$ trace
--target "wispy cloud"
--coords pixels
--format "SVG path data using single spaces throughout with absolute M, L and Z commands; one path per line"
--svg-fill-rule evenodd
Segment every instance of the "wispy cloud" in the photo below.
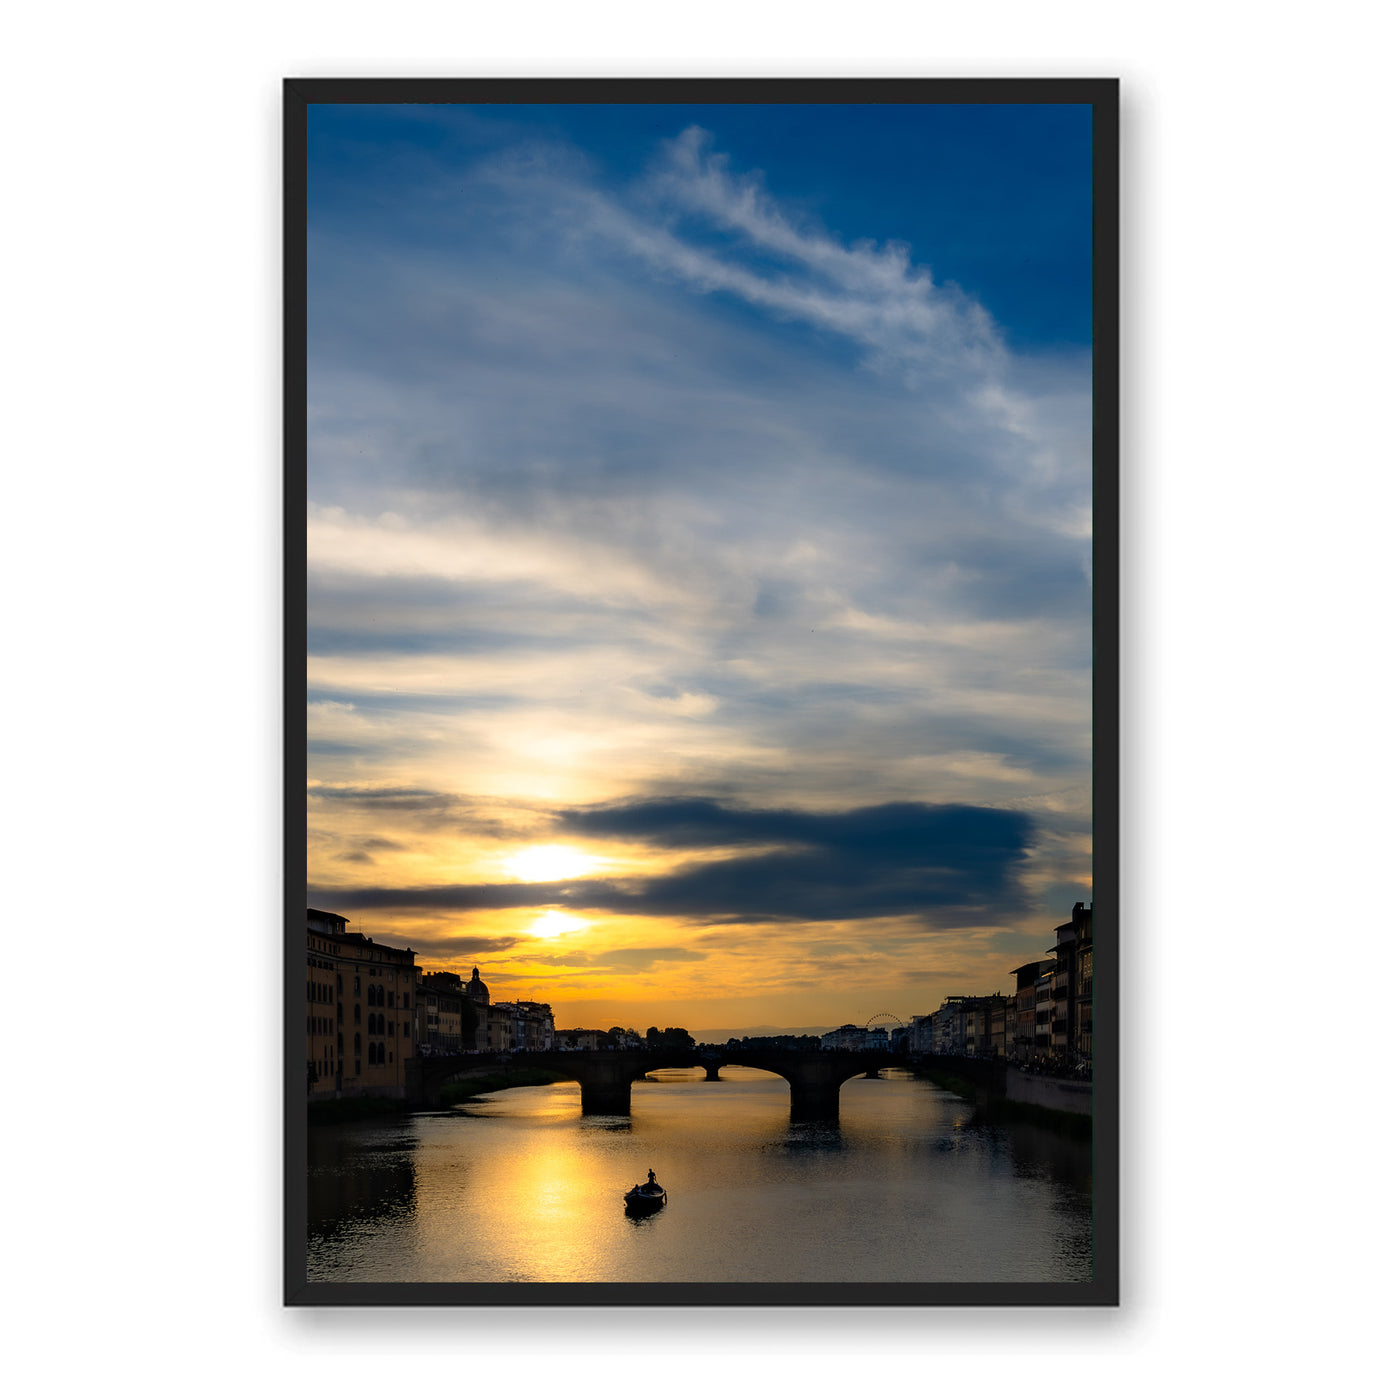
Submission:
M 763 276 L 732 259 L 704 251 L 665 228 L 646 225 L 599 200 L 597 224 L 656 267 L 679 275 L 703 291 L 726 290 L 764 309 L 849 337 L 871 351 L 880 365 L 974 379 L 1002 367 L 1006 352 L 987 312 L 953 286 L 936 286 L 930 269 L 911 265 L 909 247 L 898 243 L 845 245 L 818 227 L 802 228 L 780 209 L 757 175 L 734 175 L 728 157 L 714 149 L 711 134 L 693 125 L 665 147 L 666 157 L 649 184 L 656 197 L 739 236 L 750 248 L 779 260 L 780 269 Z

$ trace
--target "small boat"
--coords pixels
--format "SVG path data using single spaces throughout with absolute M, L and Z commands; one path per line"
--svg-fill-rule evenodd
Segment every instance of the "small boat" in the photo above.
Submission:
M 666 1203 L 667 1196 L 665 1190 L 656 1180 L 654 1172 L 649 1171 L 647 1182 L 635 1186 L 623 1196 L 628 1209 L 649 1210 L 658 1208 Z

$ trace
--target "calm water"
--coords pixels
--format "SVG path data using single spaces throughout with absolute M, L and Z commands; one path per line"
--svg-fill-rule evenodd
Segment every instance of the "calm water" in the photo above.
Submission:
M 1091 1277 L 1090 1146 L 1038 1128 L 973 1126 L 968 1105 L 925 1082 L 889 1069 L 879 1081 L 852 1080 L 842 1088 L 840 1125 L 791 1125 L 786 1081 L 761 1071 L 731 1068 L 720 1083 L 704 1083 L 700 1072 L 664 1071 L 632 1086 L 632 1118 L 581 1118 L 577 1084 L 508 1090 L 452 1111 L 311 1130 L 309 1279 L 390 1282 L 1086 1281 Z M 668 1191 L 668 1204 L 647 1218 L 626 1215 L 621 1197 L 650 1167 Z

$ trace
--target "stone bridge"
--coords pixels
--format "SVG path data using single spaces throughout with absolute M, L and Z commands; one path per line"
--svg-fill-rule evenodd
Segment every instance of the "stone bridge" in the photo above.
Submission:
M 580 1084 L 583 1115 L 629 1115 L 631 1085 L 651 1071 L 666 1068 L 704 1068 L 707 1081 L 718 1081 L 720 1069 L 728 1064 L 775 1072 L 789 1083 L 791 1120 L 795 1122 L 838 1120 L 841 1084 L 855 1077 L 877 1078 L 880 1068 L 937 1068 L 976 1084 L 979 1098 L 1005 1094 L 1005 1064 L 958 1057 L 924 1056 L 914 1059 L 902 1054 L 883 1051 L 745 1051 L 731 1053 L 704 1046 L 696 1050 L 649 1050 L 517 1052 L 501 1059 L 501 1068 L 539 1068 Z M 482 1065 L 482 1057 L 466 1056 L 418 1061 L 418 1100 L 435 1104 L 443 1085 Z

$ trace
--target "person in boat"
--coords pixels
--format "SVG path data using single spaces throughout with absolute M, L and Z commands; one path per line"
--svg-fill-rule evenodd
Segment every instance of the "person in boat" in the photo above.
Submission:
M 647 1186 L 650 1188 L 656 1188 L 657 1184 L 657 1180 L 654 1170 L 648 1169 Z

